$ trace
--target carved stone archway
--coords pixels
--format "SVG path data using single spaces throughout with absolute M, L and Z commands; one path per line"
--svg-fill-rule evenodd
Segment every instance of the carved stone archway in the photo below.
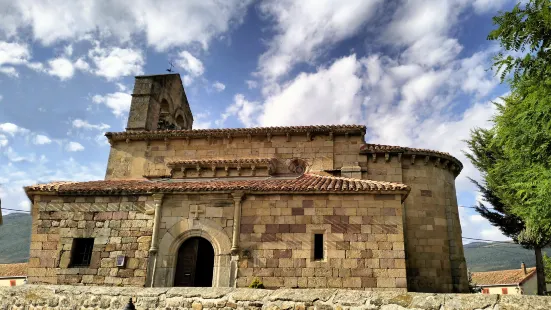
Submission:
M 183 242 L 192 237 L 202 237 L 209 241 L 213 247 L 215 256 L 212 287 L 230 287 L 232 284 L 230 280 L 231 242 L 221 226 L 212 220 L 206 219 L 184 219 L 171 226 L 161 239 L 159 246 L 158 259 L 154 282 L 154 287 L 169 287 L 173 286 L 176 267 L 177 252 Z

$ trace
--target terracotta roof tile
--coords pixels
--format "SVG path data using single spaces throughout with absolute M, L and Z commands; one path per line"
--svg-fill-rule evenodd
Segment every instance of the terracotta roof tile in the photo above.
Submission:
M 142 139 L 146 138 L 155 139 L 161 139 L 171 137 L 196 137 L 217 136 L 215 137 L 240 136 L 266 134 L 270 133 L 273 134 L 302 133 L 321 133 L 319 132 L 327 133 L 332 132 L 336 134 L 343 134 L 347 133 L 354 134 L 365 134 L 366 126 L 360 125 L 313 125 L 311 126 L 291 126 L 269 127 L 239 128 L 205 129 L 179 130 L 168 130 L 148 131 L 142 130 L 138 131 L 108 132 L 105 134 L 110 140 L 117 141 L 128 139 Z
M 472 278 L 473 282 L 480 286 L 489 285 L 510 284 L 515 285 L 519 284 L 523 282 L 527 279 L 535 274 L 536 268 L 526 268 L 527 272 L 526 275 L 522 269 L 504 270 L 484 272 L 472 272 Z
M 445 158 L 451 160 L 457 164 L 460 171 L 463 167 L 462 163 L 456 158 L 450 154 L 446 152 L 442 152 L 428 149 L 414 148 L 398 146 L 387 145 L 377 144 L 365 144 L 360 147 L 360 153 L 398 153 L 409 154 L 426 155 L 430 155 Z
M 295 178 L 257 178 L 219 179 L 203 180 L 199 179 L 189 180 L 180 179 L 160 180 L 132 179 L 79 182 L 73 182 L 50 184 L 41 184 L 25 187 L 27 194 L 34 192 L 54 192 L 60 194 L 132 194 L 161 192 L 165 193 L 176 192 L 211 191 L 229 191 L 238 190 L 268 192 L 353 192 L 406 194 L 410 191 L 407 185 L 398 183 L 325 176 L 313 174 L 305 174 Z
M 26 263 L 17 263 L 13 264 L 0 264 L 0 277 L 25 276 L 27 275 L 27 270 L 28 264 Z

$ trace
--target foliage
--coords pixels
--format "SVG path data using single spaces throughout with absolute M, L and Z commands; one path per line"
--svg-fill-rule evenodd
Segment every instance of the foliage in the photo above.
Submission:
M 497 161 L 492 173 L 500 176 L 500 183 L 496 185 L 500 198 L 507 204 L 511 206 L 511 211 L 524 219 L 527 224 L 532 227 L 533 232 L 551 235 L 551 92 L 551 84 L 544 81 L 525 80 L 520 82 L 512 94 L 505 99 L 505 103 L 499 106 L 498 113 L 494 120 L 496 132 L 496 143 L 503 149 L 504 159 Z
M 263 289 L 265 288 L 262 282 L 257 278 L 255 278 L 249 286 L 249 288 Z
M 500 12 L 500 15 L 494 17 L 493 21 L 498 27 L 489 34 L 488 40 L 498 40 L 501 47 L 508 52 L 506 53 L 501 52 L 493 58 L 495 66 L 501 73 L 501 79 L 504 80 L 509 73 L 512 73 L 511 83 L 515 84 L 525 77 L 530 77 L 535 79 L 539 79 L 550 76 L 551 72 L 551 23 L 551 0 L 530 0 L 527 2 L 518 4 L 509 12 Z
M 550 257 L 545 253 L 544 252 L 543 257 L 544 265 L 546 277 L 546 283 L 551 283 L 551 257 Z
M 480 183 L 470 178 L 471 182 L 476 186 L 481 194 L 484 201 L 490 204 L 493 208 L 488 208 L 484 203 L 480 202 L 475 207 L 476 211 L 493 225 L 499 228 L 503 234 L 511 238 L 517 243 L 519 234 L 524 230 L 525 226 L 521 218 L 511 213 L 508 208 L 496 194 L 494 184 L 499 183 L 495 178 L 495 173 L 490 173 L 495 166 L 497 161 L 504 157 L 503 152 L 495 143 L 495 135 L 493 131 L 480 128 L 472 129 L 470 139 L 466 141 L 470 152 L 465 152 L 466 156 L 481 173 L 484 183 Z M 523 246 L 527 248 L 532 248 L 531 244 L 524 242 Z

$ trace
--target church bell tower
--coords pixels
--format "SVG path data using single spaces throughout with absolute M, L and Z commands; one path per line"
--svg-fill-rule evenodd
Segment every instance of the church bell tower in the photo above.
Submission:
M 182 81 L 178 73 L 172 73 L 170 74 L 152 75 L 136 76 L 126 131 L 134 131 L 175 130 L 188 130 L 192 129 L 193 121 L 193 116 L 184 89 L 182 85 Z

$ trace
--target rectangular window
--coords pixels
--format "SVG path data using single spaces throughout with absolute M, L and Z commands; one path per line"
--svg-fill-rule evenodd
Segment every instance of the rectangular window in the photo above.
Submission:
M 489 289 L 487 288 L 483 288 L 482 291 L 483 294 L 489 294 Z
M 94 242 L 94 238 L 75 238 L 73 241 L 71 257 L 71 262 L 70 267 L 88 267 L 90 264 Z
M 508 288 L 502 288 L 502 294 L 508 294 Z
M 16 280 L 10 280 L 10 286 L 16 286 Z
M 323 250 L 324 245 L 323 238 L 323 234 L 315 234 L 314 237 L 314 260 L 323 260 L 324 258 L 324 248 Z

